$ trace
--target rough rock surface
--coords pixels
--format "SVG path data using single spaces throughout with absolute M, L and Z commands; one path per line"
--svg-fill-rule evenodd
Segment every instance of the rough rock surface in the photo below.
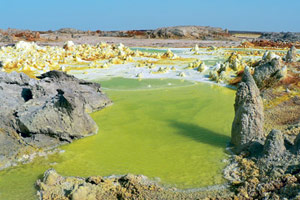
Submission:
M 65 142 L 70 142 L 74 139 L 76 139 L 97 133 L 98 128 L 96 124 L 87 113 L 101 109 L 112 102 L 101 92 L 100 84 L 83 81 L 59 71 L 51 71 L 41 75 L 40 80 L 30 78 L 23 73 L 13 72 L 9 74 L 4 72 L 0 72 L 0 142 L 1 146 L 0 151 L 0 169 L 16 164 L 19 161 L 25 161 L 31 158 L 31 155 L 41 149 L 49 149 Z
M 7 35 L 2 35 L 0 32 L 0 42 L 9 43 L 13 42 L 13 38 L 11 36 Z
M 263 33 L 259 38 L 266 39 L 274 41 L 278 41 L 291 42 L 295 42 L 300 41 L 300 33 L 284 32 L 266 32 L 268 33 Z
M 279 80 L 285 76 L 285 70 L 286 69 L 282 68 L 282 64 L 281 60 L 277 58 L 274 58 L 270 60 L 262 60 L 259 65 L 255 67 L 255 71 L 253 75 L 253 77 L 257 85 L 260 89 L 262 89 L 266 87 L 269 87 L 278 82 Z
M 154 30 L 150 33 L 150 37 L 155 38 L 184 38 L 203 39 L 212 39 L 220 37 L 226 34 L 224 30 L 220 28 L 211 27 L 203 26 L 175 26 L 173 27 L 165 27 Z
M 276 130 L 272 130 L 266 138 L 266 140 L 264 146 L 263 154 L 267 156 L 267 157 L 274 156 L 280 156 L 284 153 L 286 149 L 284 143 L 284 138 L 281 132 L 282 131 Z
M 62 28 L 56 31 L 59 33 L 72 34 L 80 34 L 84 33 L 84 31 L 72 28 Z
M 37 180 L 38 195 L 40 200 L 60 199 L 84 200 L 92 199 L 90 200 L 115 199 L 130 199 L 134 200 L 139 199 L 173 199 L 204 199 L 208 196 L 215 200 L 217 196 L 221 196 L 225 199 L 231 199 L 232 193 L 227 193 L 222 189 L 218 188 L 218 191 L 213 190 L 207 191 L 183 191 L 172 188 L 163 188 L 156 183 L 141 175 L 131 175 L 131 174 L 120 176 L 103 177 L 99 176 L 94 176 L 86 178 L 76 177 L 64 177 L 58 174 L 53 168 L 45 172 L 42 180 Z
M 235 199 L 300 199 L 300 133 L 297 125 L 295 124 L 292 132 L 283 130 L 272 130 L 265 139 L 262 129 L 261 140 L 251 140 L 246 147 L 241 150 L 238 155 L 232 155 L 229 164 L 224 170 L 224 177 L 231 183 L 232 189 L 236 194 Z M 292 91 L 297 95 L 297 89 L 298 79 L 291 79 L 295 81 L 290 83 L 292 73 L 283 80 L 279 82 L 280 76 L 276 76 L 283 72 L 279 65 L 280 60 L 270 53 L 266 53 L 262 60 L 259 62 L 253 77 L 261 88 L 261 93 L 266 103 L 266 110 L 270 109 L 279 105 L 285 104 L 284 110 L 287 110 L 295 104 L 286 103 L 296 98 L 291 95 L 282 99 L 282 96 L 293 92 L 288 90 L 284 92 L 281 91 L 287 84 Z M 234 125 L 237 119 L 246 122 L 242 120 L 244 116 L 236 112 L 232 130 L 234 132 L 236 127 Z M 279 118 L 285 119 L 283 115 L 285 111 L 277 109 Z M 247 96 L 243 99 L 251 99 L 254 93 L 243 92 Z M 244 129 L 248 130 L 253 128 L 251 123 L 245 123 Z M 238 88 L 236 99 L 239 99 L 241 91 L 241 86 L 244 80 Z M 235 143 L 236 147 L 243 145 L 243 141 L 239 140 Z M 247 76 L 251 76 L 247 68 L 245 71 L 243 79 Z M 260 121 L 260 115 L 249 115 L 257 120 Z M 247 109 L 247 106 L 240 106 L 242 110 Z M 287 120 L 284 123 L 285 125 L 291 121 Z M 276 104 L 269 103 L 273 100 Z M 275 93 L 279 91 L 281 96 Z M 292 114 L 291 110 L 286 112 Z M 233 133 L 232 140 L 235 140 Z M 235 109 L 237 104 L 236 100 Z
M 263 137 L 263 125 L 264 121 L 263 104 L 262 100 L 260 96 L 260 92 L 256 85 L 254 80 L 250 72 L 249 68 L 245 68 L 245 71 L 243 76 L 242 81 L 239 85 L 237 90 L 234 108 L 235 110 L 235 117 L 232 125 L 231 142 L 233 144 L 238 148 L 236 149 L 242 148 L 252 142 L 252 141 L 259 140 Z
M 235 191 L 236 195 L 234 199 L 263 199 L 268 200 L 291 199 L 300 199 L 300 175 L 299 170 L 293 173 L 281 173 L 276 176 L 264 173 L 261 167 L 257 166 L 254 160 L 248 159 L 241 156 L 234 156 L 231 161 L 231 163 L 225 170 L 225 178 L 229 180 L 232 185 L 232 189 Z
M 286 62 L 294 62 L 298 61 L 296 60 L 297 52 L 297 48 L 296 50 L 295 46 L 292 46 L 289 51 L 288 51 L 286 56 L 285 59 Z

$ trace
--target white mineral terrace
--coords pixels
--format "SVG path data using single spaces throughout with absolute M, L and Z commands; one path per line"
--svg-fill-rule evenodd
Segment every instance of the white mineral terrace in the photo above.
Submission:
M 177 48 L 165 49 L 161 48 L 157 49 L 138 48 L 130 49 L 122 44 L 116 45 L 112 45 L 102 42 L 96 45 L 90 45 L 86 44 L 80 45 L 76 45 L 71 41 L 66 42 L 63 47 L 38 46 L 37 44 L 22 41 L 13 46 L 1 47 L 0 54 L 0 67 L 2 67 L 2 71 L 10 72 L 12 71 L 23 72 L 33 77 L 50 70 L 61 70 L 80 78 L 87 80 L 106 79 L 113 77 L 136 78 L 168 78 L 206 82 L 213 81 L 222 84 L 227 84 L 236 77 L 239 72 L 244 70 L 245 66 L 249 65 L 262 57 L 263 53 L 263 59 L 270 59 L 277 56 L 272 52 L 257 52 L 257 50 L 253 50 L 243 54 L 236 53 L 232 50 L 212 47 L 208 48 L 199 48 L 197 45 L 193 48 Z

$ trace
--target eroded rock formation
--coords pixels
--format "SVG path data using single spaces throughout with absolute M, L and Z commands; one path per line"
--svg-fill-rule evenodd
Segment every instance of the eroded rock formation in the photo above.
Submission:
M 292 46 L 288 52 L 287 53 L 285 59 L 286 62 L 295 62 L 298 60 L 296 59 L 297 53 L 297 49 L 294 47 L 296 46 Z
M 65 142 L 70 142 L 74 139 L 76 139 L 97 133 L 98 128 L 96 124 L 88 114 L 89 113 L 103 108 L 112 103 L 102 92 L 99 84 L 83 81 L 59 71 L 51 71 L 41 75 L 40 80 L 33 79 L 22 73 L 13 72 L 9 74 L 4 72 L 0 72 L 0 142 L 1 146 L 0 151 L 0 169 L 10 166 L 16 162 L 25 160 L 38 149 L 43 148 L 51 148 Z
M 275 54 L 266 53 L 255 69 L 254 76 L 256 83 L 252 80 L 248 69 L 245 71 L 243 79 L 237 90 L 235 107 L 236 113 L 232 128 L 232 142 L 235 146 L 235 148 L 239 154 L 231 156 L 230 164 L 224 170 L 224 177 L 231 183 L 232 187 L 236 194 L 236 199 L 300 199 L 300 194 L 299 190 L 300 170 L 300 134 L 295 127 L 292 134 L 282 134 L 287 131 L 283 129 L 277 130 L 272 130 L 266 137 L 262 129 L 253 137 L 260 137 L 260 140 L 252 139 L 253 135 L 248 134 L 249 130 L 253 130 L 253 125 L 246 120 L 250 117 L 255 124 L 259 122 L 262 128 L 263 124 L 259 115 L 254 112 L 245 112 L 248 108 L 249 104 L 242 104 L 240 99 L 245 101 L 249 99 L 248 103 L 253 102 L 252 98 L 260 93 L 256 85 L 261 89 L 262 96 L 266 97 L 270 90 L 275 90 L 283 86 L 279 81 L 285 74 L 281 64 L 280 58 L 276 58 Z M 245 78 L 251 83 L 252 89 L 255 88 L 255 93 L 248 92 L 245 82 Z M 249 141 L 245 147 L 241 148 L 245 141 Z M 275 99 L 277 95 L 273 95 L 271 98 Z M 237 112 L 237 109 L 242 111 L 244 112 Z M 259 111 L 263 114 L 263 109 Z M 236 126 L 241 124 L 245 126 Z M 286 105 L 291 107 L 291 104 Z M 240 138 L 247 138 L 243 140 Z
M 250 144 L 252 142 L 263 138 L 263 127 L 264 117 L 263 108 L 263 104 L 258 87 L 257 87 L 248 67 L 246 66 L 242 81 L 239 85 L 237 90 L 234 108 L 235 110 L 235 117 L 232 126 L 232 132 L 231 143 L 235 145 L 239 149 Z
M 284 142 L 284 138 L 280 130 L 272 130 L 268 135 L 265 142 L 263 152 L 264 156 L 269 157 L 278 157 L 282 156 L 286 149 L 285 146 Z
M 271 58 L 273 57 L 269 58 L 268 57 L 267 55 L 266 58 L 261 61 L 259 65 L 255 67 L 255 71 L 253 75 L 253 77 L 258 87 L 258 88 L 262 89 L 266 87 L 269 87 L 276 83 L 282 78 L 286 75 L 286 68 L 282 66 L 282 63 L 280 58 L 275 58 L 277 57 Z

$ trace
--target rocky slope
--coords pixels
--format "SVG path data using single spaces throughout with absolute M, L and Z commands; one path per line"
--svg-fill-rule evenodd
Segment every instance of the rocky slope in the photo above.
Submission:
M 102 92 L 99 84 L 83 81 L 59 71 L 51 71 L 39 76 L 39 80 L 30 78 L 23 73 L 13 72 L 9 74 L 4 72 L 0 72 L 0 147 L 0 169 L 6 168 L 19 162 L 27 162 L 43 150 L 51 149 L 56 146 L 80 138 L 97 133 L 98 128 L 95 122 L 91 118 L 88 113 L 101 109 L 112 103 Z
M 241 153 L 232 156 L 231 162 L 224 171 L 225 178 L 231 182 L 233 190 L 236 192 L 238 199 L 300 199 L 300 175 L 299 171 L 300 167 L 299 145 L 300 131 L 296 126 L 292 127 L 288 130 L 282 129 L 283 126 L 278 126 L 281 130 L 272 129 L 269 133 L 261 129 L 257 131 L 248 121 L 243 119 L 250 119 L 255 118 L 256 124 L 263 124 L 262 119 L 253 112 L 244 112 L 242 117 L 238 118 L 241 124 L 246 125 L 241 128 L 236 121 L 233 122 L 232 131 L 234 133 L 232 140 L 235 141 L 240 138 L 245 138 L 244 140 L 249 141 L 248 146 L 242 149 Z M 299 94 L 299 81 L 291 82 L 287 81 L 294 75 L 290 73 L 283 73 L 283 67 L 279 63 L 279 58 L 267 58 L 261 61 L 259 66 L 255 68 L 253 76 L 256 83 L 250 81 L 253 88 L 259 86 L 260 90 L 255 96 L 260 95 L 264 97 L 264 102 L 277 100 L 278 96 L 277 91 L 284 87 L 289 86 L 295 95 Z M 285 118 L 285 114 L 284 110 L 289 110 L 290 114 L 295 113 L 298 117 L 298 124 L 300 118 L 298 106 L 294 107 L 286 103 L 295 97 L 291 96 L 280 100 L 286 104 L 277 103 L 273 108 L 267 107 L 266 110 L 274 115 L 278 114 L 280 118 Z M 238 97 L 240 93 L 244 94 L 251 99 L 254 95 L 246 92 L 242 86 L 249 83 L 250 74 L 246 72 L 242 81 L 237 91 L 236 105 L 238 110 L 247 108 L 243 104 L 239 104 L 239 99 Z M 243 144 L 243 140 L 234 143 L 234 149 L 240 150 L 240 146 Z M 262 102 L 256 101 L 253 106 L 260 107 Z M 271 116 L 267 115 L 267 124 L 270 123 Z M 249 130 L 253 130 L 252 134 L 248 134 Z M 273 122 L 273 129 L 277 120 Z M 283 125 L 291 123 L 287 121 Z M 283 107 L 283 109 L 276 109 L 279 107 Z

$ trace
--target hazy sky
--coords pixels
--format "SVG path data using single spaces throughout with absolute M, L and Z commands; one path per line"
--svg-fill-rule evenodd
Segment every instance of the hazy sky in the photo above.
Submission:
M 69 27 L 86 30 L 117 30 L 140 29 L 154 29 L 160 27 L 180 25 L 192 25 L 213 26 L 235 30 L 270 31 L 287 31 L 300 32 L 300 0 L 214 0 L 109 0 L 16 0 L 0 0 L 0 28 L 5 29 L 9 27 L 13 28 L 39 30 L 56 30 L 63 27 Z

